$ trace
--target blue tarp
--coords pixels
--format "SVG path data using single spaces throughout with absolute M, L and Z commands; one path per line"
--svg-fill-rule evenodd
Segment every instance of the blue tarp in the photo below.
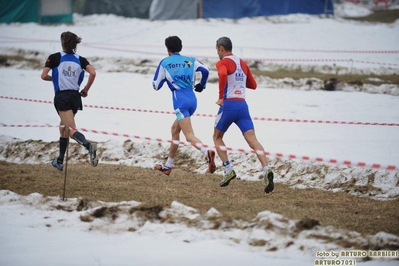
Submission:
M 260 10 L 259 0 L 249 0 L 245 1 L 239 0 L 216 0 L 218 1 L 210 0 L 202 0 L 202 6 L 203 18 L 235 18 L 250 17 L 259 16 Z
M 294 14 L 298 13 L 315 15 L 322 14 L 333 14 L 333 7 L 332 0 L 257 0 L 249 0 L 245 1 L 239 0 L 220 0 L 216 1 L 212 0 L 202 0 L 203 18 L 225 18 L 238 19 L 244 17 L 266 16 Z
M 259 0 L 260 8 L 260 12 L 262 16 L 279 15 L 295 14 L 296 13 L 316 15 L 323 14 L 333 14 L 333 5 L 331 0 L 325 1 L 327 0 L 281 0 L 277 1 L 269 0 Z

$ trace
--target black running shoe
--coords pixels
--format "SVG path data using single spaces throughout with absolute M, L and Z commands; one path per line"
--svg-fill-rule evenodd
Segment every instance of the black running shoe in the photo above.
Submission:
M 93 143 L 90 143 L 89 152 L 90 162 L 93 167 L 97 166 L 98 165 L 97 148 L 97 144 Z
M 268 193 L 273 192 L 274 188 L 274 183 L 273 181 L 274 177 L 274 173 L 269 169 L 268 169 L 263 177 L 264 181 L 264 189 L 265 193 Z

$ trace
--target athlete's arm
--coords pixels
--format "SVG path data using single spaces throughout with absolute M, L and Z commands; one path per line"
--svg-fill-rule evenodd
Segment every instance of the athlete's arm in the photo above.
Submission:
M 50 70 L 58 65 L 60 61 L 60 57 L 61 57 L 60 53 L 54 53 L 56 54 L 51 54 L 47 59 L 41 75 L 41 78 L 46 81 L 52 81 L 52 76 L 48 75 L 48 74 Z
M 163 66 L 162 65 L 162 61 L 161 61 L 158 66 L 154 75 L 153 81 L 152 83 L 154 90 L 158 91 L 163 85 L 166 79 L 165 70 Z
M 197 71 L 201 72 L 201 78 L 200 82 L 201 86 L 205 89 L 206 88 L 206 84 L 208 80 L 209 74 L 209 69 L 207 67 L 197 60 L 196 60 L 194 64 L 195 64 L 196 73 Z
M 94 81 L 96 76 L 96 72 L 94 68 L 94 67 L 89 64 L 88 64 L 85 69 L 89 74 L 88 82 L 87 83 L 83 90 L 82 89 L 81 94 L 83 97 L 87 97 L 88 96 L 88 92 Z
M 41 75 L 41 78 L 46 81 L 52 81 L 52 76 L 48 75 L 48 74 L 51 69 L 47 67 L 44 67 Z
M 240 60 L 241 66 L 244 72 L 247 76 L 246 83 L 246 87 L 250 89 L 254 89 L 254 91 L 257 87 L 257 84 L 250 69 L 246 63 L 241 59 Z
M 96 72 L 93 66 L 91 66 L 88 60 L 84 57 L 80 56 L 79 58 L 81 67 L 87 72 L 89 73 L 89 75 L 88 82 L 80 93 L 81 93 L 82 97 L 86 97 L 88 96 L 88 92 L 93 83 L 96 76 Z
M 216 66 L 219 78 L 219 99 L 223 99 L 224 91 L 227 85 L 227 76 L 228 76 L 227 72 L 227 68 L 224 61 L 226 60 L 222 60 L 218 62 L 217 62 Z

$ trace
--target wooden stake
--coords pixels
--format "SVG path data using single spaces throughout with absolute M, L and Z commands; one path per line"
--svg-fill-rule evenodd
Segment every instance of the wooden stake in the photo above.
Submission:
M 69 151 L 68 153 L 69 149 L 69 138 L 70 140 L 69 133 L 69 129 L 70 131 L 69 127 L 67 127 L 68 133 L 68 137 L 66 153 L 65 165 L 64 174 L 64 178 L 63 195 L 63 201 L 65 201 L 66 186 L 67 174 L 68 157 Z

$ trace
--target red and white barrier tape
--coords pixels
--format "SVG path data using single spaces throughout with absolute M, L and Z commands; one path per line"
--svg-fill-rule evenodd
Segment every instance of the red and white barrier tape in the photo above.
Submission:
M 201 147 L 218 149 L 227 151 L 243 153 L 264 154 L 267 156 L 275 158 L 285 158 L 297 160 L 309 161 L 322 163 L 337 164 L 355 167 L 370 168 L 376 169 L 393 171 L 397 171 L 399 169 L 394 165 L 385 165 L 374 163 L 354 162 L 347 160 L 328 159 L 324 159 L 319 157 L 301 156 L 294 155 L 290 154 L 274 153 L 258 150 L 254 150 L 238 148 L 238 149 L 222 146 L 211 146 L 206 144 L 185 142 L 173 140 L 166 140 L 159 138 L 144 137 L 135 135 L 123 134 L 112 132 L 94 130 L 83 128 L 74 128 L 82 132 L 86 132 L 98 134 L 128 138 L 167 143 L 172 143 L 180 145 Z M 0 127 L 32 128 L 55 127 L 59 127 L 61 126 L 41 125 L 8 125 L 0 122 Z
M 399 66 L 399 64 L 394 63 L 390 63 L 374 62 L 358 60 L 346 59 L 302 59 L 272 58 L 253 58 L 247 57 L 245 58 L 243 57 L 244 60 L 249 61 L 261 61 L 282 62 L 333 62 L 338 62 L 355 63 L 368 64 L 379 65 L 383 65 L 396 67 Z M 217 59 L 216 57 L 210 56 L 201 56 L 201 58 L 213 59 Z
M 358 60 L 346 59 L 295 59 L 273 58 L 245 58 L 243 57 L 244 60 L 249 61 L 260 61 L 283 62 L 335 62 L 358 63 L 364 64 L 381 65 L 392 66 L 394 67 L 399 66 L 399 64 L 391 63 L 374 62 Z M 112 50 L 124 52 L 139 53 L 155 55 L 165 55 L 162 53 L 156 52 L 152 52 L 138 51 L 125 49 L 113 48 Z M 217 61 L 219 60 L 217 57 L 213 56 L 197 56 L 193 55 L 194 57 L 210 59 Z M 107 47 L 102 47 L 100 46 L 88 45 L 93 48 L 109 50 L 111 48 Z M 390 51 L 390 53 L 395 53 L 398 51 Z
M 339 50 L 337 49 L 333 50 L 321 49 L 323 50 L 317 49 L 308 49 L 278 48 L 256 47 L 238 47 L 242 49 L 263 50 L 280 51 L 303 52 L 330 53 L 376 53 L 380 54 L 389 53 L 387 54 L 395 53 L 399 53 L 399 50 Z M 104 43 L 85 42 L 80 45 L 87 46 L 94 46 L 98 45 L 102 48 L 110 50 L 116 49 L 114 48 L 118 46 L 137 47 L 147 47 L 160 48 L 160 45 L 137 45 L 129 43 L 130 44 L 116 43 L 106 43 L 104 47 Z M 42 39 L 26 38 L 7 36 L 0 36 L 0 38 L 9 39 L 5 42 L 14 42 L 12 43 L 21 42 L 25 43 L 28 42 L 32 42 L 59 43 L 59 41 L 52 39 Z M 209 46 L 189 46 L 190 48 L 203 49 L 209 49 Z M 140 51 L 140 53 L 147 53 L 144 51 Z M 123 51 L 129 51 L 128 49 Z
M 374 62 L 358 60 L 346 59 L 289 59 L 269 58 L 246 58 L 246 60 L 259 61 L 264 61 L 283 62 L 345 62 L 349 63 L 354 62 L 352 63 L 371 64 L 378 65 L 395 66 L 393 67 L 399 66 L 399 64 L 389 63 Z
M 305 52 L 326 53 L 351 53 L 360 54 L 364 53 L 379 54 L 392 54 L 399 53 L 399 50 L 330 50 L 322 49 L 324 50 L 316 49 L 299 49 L 279 48 L 273 48 L 253 47 L 241 47 L 244 49 L 252 49 L 263 50 L 278 51 L 299 52 Z
M 389 123 L 367 122 L 361 122 L 326 120 L 302 119 L 271 118 L 257 117 L 252 117 L 253 120 L 273 122 L 289 122 L 298 123 L 321 124 L 340 124 L 349 125 L 386 126 L 399 126 L 399 123 Z M 155 110 L 139 109 L 133 108 L 113 107 L 94 105 L 86 105 L 85 103 L 84 107 L 110 110 L 127 111 L 142 112 L 146 113 L 165 114 L 175 114 L 175 112 L 169 111 Z M 0 94 L 0 99 L 4 99 L 26 101 L 31 102 L 52 104 L 54 103 L 52 101 L 40 100 L 21 98 L 6 96 L 1 96 Z M 210 114 L 194 114 L 194 116 L 207 117 L 216 117 L 216 115 Z
M 399 66 L 399 64 L 389 63 L 374 62 L 353 60 L 351 59 L 290 59 L 268 58 L 242 58 L 245 60 L 265 61 L 286 62 L 351 62 L 365 64 L 383 65 L 392 66 Z M 399 50 L 324 50 L 292 49 L 266 48 L 260 48 L 242 47 L 248 49 L 256 49 L 269 50 L 295 52 L 306 52 L 329 53 L 357 53 L 355 54 L 364 53 L 392 54 L 399 53 Z M 92 43 L 83 43 L 82 45 L 93 48 L 98 49 L 118 51 L 123 52 L 144 54 L 159 55 L 163 57 L 164 53 L 156 52 L 152 52 L 139 50 L 135 50 L 120 48 L 115 47 L 121 44 L 107 44 L 105 47 L 104 44 Z M 0 38 L 4 38 L 9 40 L 2 41 L 0 40 L 1 43 L 30 42 L 57 42 L 59 41 L 38 39 L 24 38 L 5 36 L 0 36 Z M 210 59 L 219 60 L 216 56 L 194 56 L 197 57 L 206 58 Z M 130 48 L 133 45 L 129 45 Z

